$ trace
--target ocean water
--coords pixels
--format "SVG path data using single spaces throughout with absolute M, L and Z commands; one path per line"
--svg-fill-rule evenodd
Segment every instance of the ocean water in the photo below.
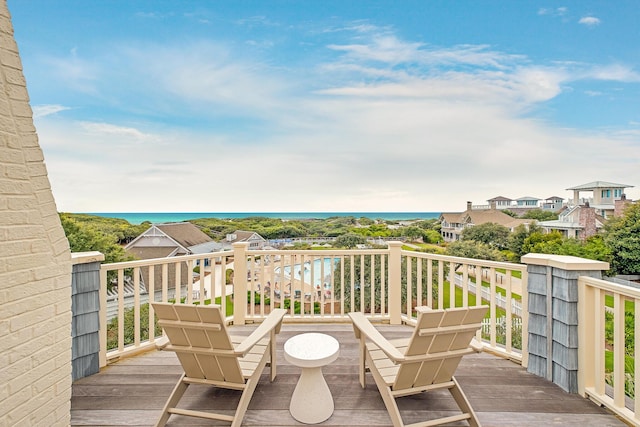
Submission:
M 359 218 L 364 217 L 372 219 L 397 220 L 432 219 L 439 218 L 440 212 L 229 212 L 225 213 L 205 212 L 136 212 L 132 213 L 120 212 L 92 213 L 87 211 L 87 214 L 113 218 L 125 219 L 132 224 L 140 224 L 145 221 L 156 224 L 160 223 L 177 222 L 186 221 L 192 219 L 206 218 L 235 219 L 253 217 L 280 218 L 284 220 L 303 219 L 326 219 L 332 217 L 352 217 Z

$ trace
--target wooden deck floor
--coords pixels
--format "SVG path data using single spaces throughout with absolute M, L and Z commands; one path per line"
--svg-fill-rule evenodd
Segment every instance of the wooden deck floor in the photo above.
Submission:
M 577 395 L 568 394 L 550 382 L 528 373 L 518 364 L 482 353 L 466 356 L 458 369 L 456 376 L 476 412 L 483 426 L 550 426 L 623 426 L 627 425 L 606 410 Z M 335 426 L 390 426 L 390 420 L 372 377 L 367 373 L 368 385 L 365 390 L 360 387 L 357 376 L 357 344 L 350 325 L 313 325 L 285 324 L 278 338 L 278 376 L 273 383 L 269 383 L 267 367 L 249 406 L 243 425 L 252 426 L 292 426 L 303 425 L 292 418 L 288 410 L 289 402 L 301 369 L 286 362 L 282 354 L 283 343 L 290 337 L 301 332 L 316 331 L 327 333 L 337 338 L 341 345 L 340 356 L 335 362 L 322 369 L 335 401 L 335 411 L 331 418 L 318 425 Z M 76 381 L 73 385 L 71 416 L 71 426 L 149 426 L 154 424 L 160 411 L 182 371 L 174 353 L 153 351 L 109 366 L 98 374 Z M 398 402 L 406 422 L 422 421 L 437 415 L 453 414 L 456 407 L 446 390 L 402 398 Z M 236 407 L 239 392 L 196 386 L 191 386 L 182 400 L 182 406 L 197 409 Z M 209 421 L 173 415 L 168 426 L 216 425 Z M 390 337 L 406 336 L 411 331 L 408 327 L 380 326 L 384 335 Z M 234 327 L 234 333 L 248 334 L 252 327 Z

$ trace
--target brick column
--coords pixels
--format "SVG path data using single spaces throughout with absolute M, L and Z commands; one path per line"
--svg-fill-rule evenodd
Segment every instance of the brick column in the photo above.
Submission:
M 529 305 L 528 338 L 528 348 L 529 354 L 528 371 L 553 382 L 568 392 L 577 393 L 578 349 L 578 315 L 577 311 L 578 295 L 577 278 L 582 275 L 601 279 L 601 272 L 609 269 L 609 263 L 575 257 L 543 254 L 528 254 L 522 257 L 522 263 L 527 264 L 528 278 L 527 288 Z
M 34 124 L 20 58 L 6 1 L 0 1 L 0 426 L 68 426 L 70 422 L 71 378 L 71 259 L 69 245 L 60 222 Z

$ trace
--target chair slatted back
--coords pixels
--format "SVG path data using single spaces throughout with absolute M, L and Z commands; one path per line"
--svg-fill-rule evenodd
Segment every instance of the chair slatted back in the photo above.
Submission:
M 487 311 L 487 306 L 456 308 L 445 310 L 431 310 L 425 307 L 417 307 L 418 313 L 418 320 L 409 344 L 405 352 L 405 356 L 411 356 L 414 360 L 402 363 L 393 386 L 394 390 L 405 389 L 450 381 L 462 357 L 471 352 L 469 345 L 476 332 L 481 326 L 481 322 Z
M 226 329 L 224 319 L 218 305 L 202 306 L 180 304 L 152 303 L 159 320 L 159 324 L 164 330 L 171 344 L 170 350 L 175 351 L 187 377 L 194 378 L 243 384 L 245 380 L 242 374 L 237 355 L 233 354 L 234 348 Z

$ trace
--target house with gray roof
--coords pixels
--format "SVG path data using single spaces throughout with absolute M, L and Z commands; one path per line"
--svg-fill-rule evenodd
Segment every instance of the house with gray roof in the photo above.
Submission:
M 564 206 L 564 198 L 557 196 L 551 196 L 543 200 L 541 207 L 544 210 L 560 211 Z
M 552 231 L 557 231 L 561 233 L 563 237 L 572 238 L 583 240 L 598 233 L 598 231 L 602 228 L 605 221 L 603 217 L 596 214 L 596 210 L 589 206 L 588 201 L 586 204 L 573 206 L 560 213 L 557 220 L 546 221 L 542 221 L 538 223 L 543 229 L 546 234 Z
M 509 209 L 512 205 L 514 200 L 503 196 L 498 196 L 488 200 L 489 204 L 492 208 L 499 209 Z
M 512 232 L 517 226 L 530 224 L 532 220 L 514 218 L 495 208 L 485 209 L 472 209 L 472 202 L 467 202 L 467 211 L 456 213 L 443 213 L 440 215 L 441 229 L 441 234 L 445 242 L 451 242 L 460 240 L 464 229 L 476 225 L 488 223 L 493 223 L 505 226 Z
M 232 249 L 232 244 L 239 242 L 249 242 L 249 249 L 254 250 L 258 250 L 263 249 L 267 242 L 267 240 L 255 232 L 238 230 L 232 233 L 226 235 L 226 239 L 222 243 L 224 249 Z
M 222 244 L 215 242 L 206 234 L 193 224 L 188 222 L 155 224 L 124 247 L 124 249 L 138 259 L 153 259 L 195 254 L 201 254 L 222 251 Z M 184 262 L 169 265 L 168 282 L 169 288 L 174 288 L 176 284 L 176 272 L 179 268 L 180 284 L 184 286 L 189 280 L 193 280 L 193 272 L 188 272 L 188 265 Z M 141 279 L 144 284 L 149 283 L 149 274 L 148 269 L 144 267 L 141 271 Z M 157 268 L 154 272 L 155 283 L 160 284 L 162 279 L 162 272 Z
M 182 222 L 178 223 L 155 224 L 124 247 L 130 253 L 140 259 L 145 259 L 212 252 L 221 249 L 222 246 L 213 241 L 210 237 L 193 224 L 188 222 Z
M 590 206 L 595 209 L 596 213 L 606 219 L 614 215 L 615 211 L 616 200 L 622 200 L 626 188 L 633 188 L 633 185 L 615 183 L 603 181 L 596 181 L 569 188 L 566 189 L 573 192 L 573 198 L 570 202 L 570 206 L 584 205 L 588 202 Z M 581 193 L 589 192 L 591 197 L 581 197 Z

